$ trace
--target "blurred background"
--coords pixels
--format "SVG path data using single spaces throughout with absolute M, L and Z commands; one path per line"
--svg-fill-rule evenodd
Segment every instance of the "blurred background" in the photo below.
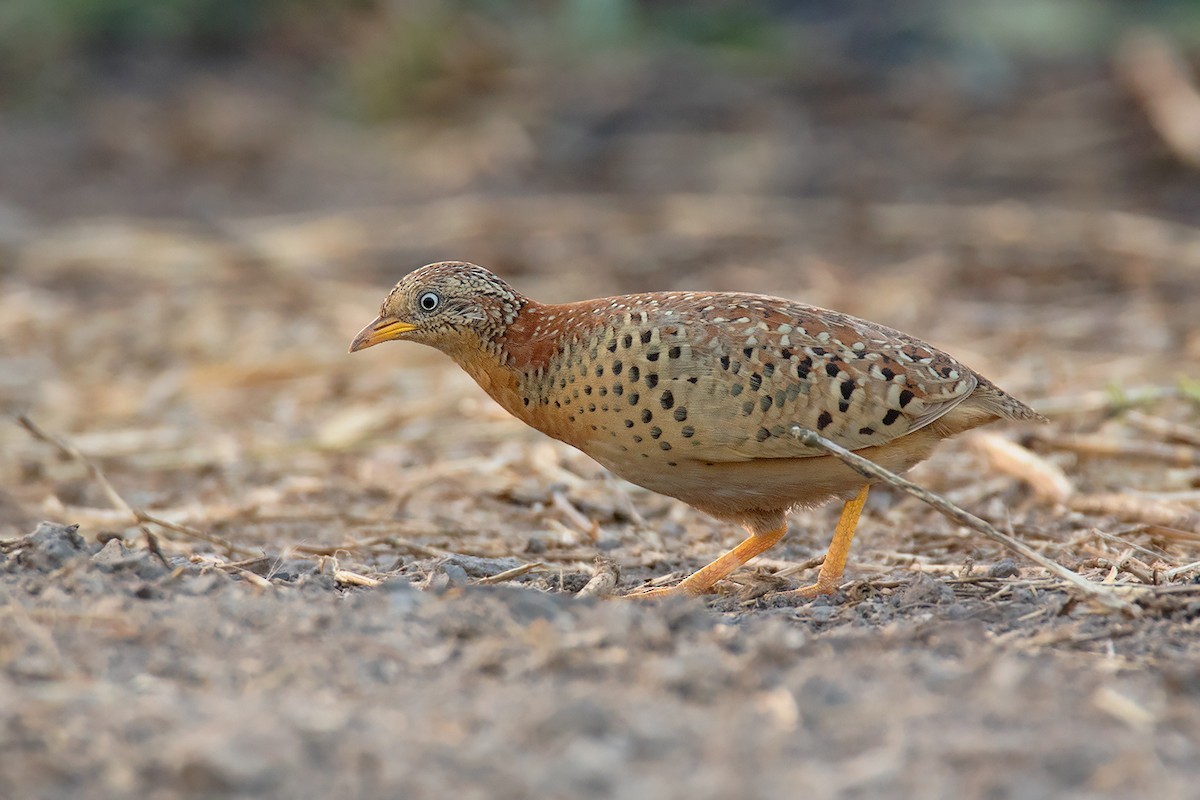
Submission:
M 758 3 L 688 0 L 0 0 L 0 499 L 0 750 L 0 796 L 147 795 L 257 793 L 282 774 L 301 798 L 352 772 L 377 776 L 381 796 L 480 775 L 481 797 L 751 795 L 876 785 L 867 795 L 1036 797 L 1080 793 L 1186 795 L 1195 787 L 1195 582 L 1200 556 L 1200 4 L 1192 0 L 800 0 Z M 513 421 L 444 356 L 413 344 L 345 352 L 397 278 L 421 264 L 446 258 L 480 262 L 543 302 L 662 289 L 743 290 L 787 296 L 889 324 L 944 348 L 1049 416 L 1053 424 L 991 429 L 1056 480 L 1017 479 L 966 437 L 946 444 L 910 476 L 1090 578 L 1154 592 L 1139 622 L 1094 615 L 1042 575 L 916 502 L 874 491 L 848 567 L 845 600 L 786 608 L 756 600 L 771 589 L 810 582 L 838 508 L 796 513 L 788 539 L 731 579 L 705 612 L 573 600 L 603 552 L 622 566 L 622 588 L 688 574 L 742 536 L 683 505 L 614 480 L 589 459 Z M 498 573 L 536 591 L 438 593 Z M 52 541 L 24 539 L 42 519 L 81 525 Z M 859 630 L 853 648 L 827 641 Z M 563 686 L 587 703 L 560 705 Z

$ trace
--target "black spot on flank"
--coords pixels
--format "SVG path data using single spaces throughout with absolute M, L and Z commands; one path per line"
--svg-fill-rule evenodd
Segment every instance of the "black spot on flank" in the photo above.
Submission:
M 604 370 L 603 365 L 597 365 L 595 369 L 595 377 L 599 377 L 603 376 Z
M 652 439 L 657 439 L 661 436 L 662 432 L 661 428 L 656 426 L 651 428 L 649 432 Z
M 891 409 L 883 416 L 883 424 L 890 425 L 894 423 L 900 416 L 900 411 L 896 409 Z
M 686 379 L 688 383 L 692 384 L 696 384 L 698 382 L 698 378 L 695 376 L 693 376 Z
M 668 357 L 672 359 L 676 359 L 680 357 L 681 353 L 681 348 L 678 346 L 672 346 L 668 352 Z
M 646 376 L 646 383 L 647 387 L 652 389 L 657 386 L 659 379 L 658 374 L 654 373 L 648 373 Z
M 568 421 L 571 422 L 575 422 L 577 418 L 573 415 L 569 415 L 568 417 Z
M 753 357 L 754 347 L 746 347 L 742 349 L 746 359 L 750 359 Z
M 608 395 L 608 391 L 607 387 L 601 386 L 598 391 L 599 396 L 603 397 Z
M 743 414 L 748 417 L 753 411 L 755 407 L 755 403 L 751 400 L 748 400 L 743 403 L 742 408 Z
M 594 425 L 591 425 L 590 427 L 592 431 L 596 431 L 598 430 L 598 426 Z
M 526 407 L 530 405 L 530 400 L 528 397 L 524 397 L 526 398 L 523 398 L 523 403 Z
M 772 396 L 768 395 L 764 395 L 760 401 L 760 406 L 762 411 L 768 411 L 773 404 L 773 400 Z
M 591 395 L 593 392 L 593 387 L 590 385 L 586 385 L 584 388 L 584 393 L 587 395 Z
M 735 384 L 730 387 L 730 394 L 733 396 L 737 396 L 741 394 L 744 388 L 742 384 Z
M 640 377 L 640 370 L 638 366 L 634 365 L 630 368 L 628 375 L 630 382 L 637 382 Z
M 760 428 L 757 432 L 755 437 L 758 442 L 762 442 L 771 436 L 770 431 L 766 428 Z
M 612 373 L 615 375 L 620 375 L 623 369 L 623 363 L 619 360 L 615 360 L 612 365 Z
M 670 444 L 668 442 L 664 441 L 659 443 L 660 448 L 665 451 L 668 451 L 672 449 Z
M 616 351 L 617 347 L 617 342 L 614 338 L 614 340 L 610 340 L 607 344 L 606 349 L 611 353 Z
M 612 391 L 615 396 L 621 396 L 623 393 L 623 385 L 620 383 L 615 383 L 612 388 Z
M 561 408 L 561 404 L 560 401 L 556 400 L 555 402 L 554 400 L 554 406 L 557 408 Z
M 802 380 L 807 379 L 810 373 L 810 365 L 806 365 L 804 362 L 798 362 L 795 366 L 796 377 Z
M 639 403 L 640 395 L 636 392 L 632 392 L 628 397 L 628 401 L 630 406 L 635 406 Z
M 873 435 L 875 432 L 875 430 L 869 426 L 860 428 L 858 432 L 860 435 L 869 436 Z
M 685 438 L 691 438 L 695 432 L 693 426 L 684 426 L 681 430 L 681 435 Z
M 765 363 L 762 370 L 764 377 L 769 378 L 774 374 L 775 370 L 775 365 L 772 363 Z
M 660 355 L 659 351 L 655 350 L 656 351 L 651 351 L 646 354 L 647 360 L 654 362 L 658 360 Z
M 669 409 L 673 407 L 674 401 L 673 393 L 669 390 L 662 392 L 661 399 L 661 404 L 664 409 Z
M 843 400 L 844 401 L 839 401 L 839 411 L 844 413 L 848 412 L 850 406 L 847 401 Z
M 633 420 L 631 419 L 625 419 L 624 422 L 624 426 L 627 428 L 632 428 L 635 424 Z
M 644 409 L 641 415 L 641 421 L 644 423 L 648 423 L 652 421 L 652 412 L 648 409 Z
M 784 360 L 789 360 L 793 357 L 793 352 L 787 348 L 783 348 L 780 353 L 781 358 Z
M 827 351 L 823 348 L 819 347 L 812 347 L 811 350 L 812 354 L 818 356 L 822 356 L 826 355 Z
M 632 334 L 625 334 L 623 338 L 622 343 L 624 348 L 629 349 L 632 345 Z
M 755 373 L 751 375 L 749 382 L 749 388 L 753 391 L 757 391 L 760 389 L 762 382 L 762 375 Z
M 837 364 L 833 363 L 829 363 L 826 367 L 826 372 L 829 377 L 837 377 L 840 372 L 840 369 Z
M 726 355 L 722 355 L 719 360 L 721 367 L 727 371 L 730 367 L 730 358 Z
M 668 464 L 666 465 L 673 467 L 677 467 L 678 463 L 674 461 L 670 461 L 666 463 Z
M 632 440 L 636 443 L 640 443 L 644 441 L 642 436 L 638 435 L 634 435 Z
M 817 427 L 818 425 L 818 430 L 823 430 L 833 422 L 831 414 L 827 411 L 823 411 L 818 418 Z
M 652 335 L 652 330 L 641 331 L 640 340 L 643 344 L 647 344 L 651 341 Z
M 914 393 L 907 389 L 901 391 L 899 398 L 899 405 L 903 408 L 907 406 L 910 401 L 914 398 Z
M 687 418 L 687 411 L 686 407 L 681 406 L 676 408 L 673 414 L 674 419 L 679 422 L 685 421 Z
M 883 375 L 885 379 L 890 381 L 895 377 L 895 373 L 889 368 L 884 367 L 881 371 L 882 376 Z
M 847 380 L 842 382 L 840 389 L 842 398 L 845 400 L 849 400 L 855 388 L 856 385 L 853 381 Z
M 944 378 L 949 378 L 952 371 L 953 373 L 953 368 L 949 366 L 944 366 L 946 367 L 941 368 L 940 373 Z
M 594 413 L 596 410 L 596 405 L 593 403 L 589 404 L 588 405 L 588 411 Z

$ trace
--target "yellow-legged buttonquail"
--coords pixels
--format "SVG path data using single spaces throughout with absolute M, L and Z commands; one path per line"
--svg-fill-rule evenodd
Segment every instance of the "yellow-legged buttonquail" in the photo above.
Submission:
M 998 419 L 1033 420 L 1038 414 L 944 352 L 893 329 L 841 313 L 775 297 L 738 293 L 668 292 L 627 295 L 557 305 L 540 303 L 523 296 L 487 269 L 460 261 L 427 265 L 403 277 L 384 300 L 379 317 L 357 334 L 350 352 L 391 340 L 410 340 L 433 346 L 450 356 L 504 409 L 539 431 L 574 446 L 626 480 L 680 500 L 715 517 L 744 525 L 751 535 L 738 546 L 673 587 L 635 595 L 699 594 L 784 537 L 788 510 L 838 497 L 846 501 L 817 583 L 796 591 L 807 597 L 836 590 L 868 490 L 864 478 L 830 455 L 803 445 L 789 432 L 796 426 L 808 428 L 890 470 L 901 473 L 926 458 L 941 439 Z

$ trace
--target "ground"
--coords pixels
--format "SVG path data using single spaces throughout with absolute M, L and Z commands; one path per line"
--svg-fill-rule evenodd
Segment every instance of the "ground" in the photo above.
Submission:
M 289 105 L 263 136 L 210 125 L 186 136 L 141 126 L 137 148 L 97 122 L 155 110 L 155 97 L 95 96 L 88 125 L 70 135 L 45 120 L 0 129 L 6 197 L 0 213 L 0 392 L 11 417 L 0 432 L 0 785 L 2 797 L 251 796 L 671 797 L 675 796 L 1186 797 L 1199 778 L 1200 456 L 1195 381 L 1200 374 L 1200 230 L 1173 221 L 1194 216 L 1200 190 L 1105 66 L 1022 75 L 984 110 L 904 86 L 822 94 L 811 87 L 712 82 L 722 107 L 747 111 L 715 124 L 712 98 L 668 92 L 681 66 L 647 64 L 632 78 L 605 73 L 526 117 L 365 133 L 324 127 L 317 113 Z M 904 495 L 874 492 L 838 595 L 799 604 L 769 594 L 811 581 L 837 517 L 833 506 L 795 513 L 788 538 L 709 597 L 652 604 L 575 596 L 598 570 L 619 569 L 618 590 L 680 579 L 742 535 L 682 505 L 613 479 L 587 458 L 512 421 L 442 355 L 409 344 L 348 356 L 347 345 L 400 275 L 425 261 L 462 257 L 493 267 L 526 293 L 547 301 L 652 289 L 740 289 L 791 296 L 889 324 L 941 346 L 1049 416 L 1050 424 L 991 430 L 1035 459 L 1035 473 L 1005 466 L 979 437 L 950 441 L 909 476 L 1129 601 L 1130 611 L 1114 614 L 1078 597 L 1048 573 Z M 254 103 L 206 78 L 203 97 Z M 620 116 L 597 100 L 607 91 L 628 101 Z M 1039 482 L 1058 469 L 1066 492 Z

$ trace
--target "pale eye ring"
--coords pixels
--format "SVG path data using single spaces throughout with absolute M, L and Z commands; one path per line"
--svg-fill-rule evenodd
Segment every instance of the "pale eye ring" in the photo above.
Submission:
M 431 291 L 426 291 L 419 296 L 418 301 L 418 305 L 422 311 L 430 312 L 436 309 L 441 304 L 441 297 L 437 292 Z

